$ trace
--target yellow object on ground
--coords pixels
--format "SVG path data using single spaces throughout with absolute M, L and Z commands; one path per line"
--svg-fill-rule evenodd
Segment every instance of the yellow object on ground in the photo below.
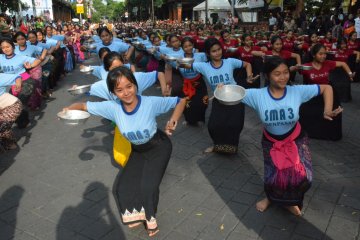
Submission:
M 121 134 L 118 128 L 117 126 L 115 129 L 114 141 L 113 148 L 114 161 L 123 167 L 125 167 L 131 153 L 131 145 L 129 141 Z

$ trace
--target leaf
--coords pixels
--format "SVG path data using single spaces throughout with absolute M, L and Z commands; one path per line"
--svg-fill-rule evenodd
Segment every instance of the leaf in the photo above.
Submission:
M 224 224 L 221 224 L 220 226 L 220 230 L 223 231 L 224 229 Z
M 204 214 L 200 213 L 196 213 L 196 216 L 202 216 Z

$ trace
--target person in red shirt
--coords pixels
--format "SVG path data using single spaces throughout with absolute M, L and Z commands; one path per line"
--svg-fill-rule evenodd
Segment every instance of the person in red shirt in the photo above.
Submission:
M 221 37 L 220 42 L 222 46 L 223 52 L 223 57 L 226 58 L 232 57 L 236 57 L 236 48 L 238 47 L 239 43 L 236 39 L 231 39 L 230 34 L 228 30 L 223 30 L 221 33 Z M 232 49 L 235 49 L 235 51 L 230 50 Z
M 214 35 L 211 37 L 217 38 L 215 39 L 219 40 L 221 39 L 221 35 L 222 27 L 221 25 L 216 25 L 213 27 L 213 31 Z
M 293 32 L 292 30 L 288 30 L 286 33 L 286 37 L 283 40 L 283 50 L 286 50 L 291 52 L 294 51 L 294 42 L 295 38 L 294 37 Z
M 193 22 L 192 24 L 191 22 L 189 31 L 184 34 L 187 36 L 195 37 L 197 35 L 196 26 Z
M 360 61 L 360 52 L 350 49 L 348 49 L 347 44 L 347 42 L 345 38 L 341 39 L 337 42 L 337 50 L 334 56 L 334 60 L 337 61 L 339 61 L 347 63 L 352 60 L 352 55 L 355 55 L 356 57 L 356 63 L 359 63 Z
M 23 21 L 24 20 L 20 20 L 19 27 L 21 32 L 22 32 L 27 35 L 28 31 L 28 29 L 25 25 Z
M 262 64 L 262 59 L 257 59 L 253 57 L 252 51 L 260 51 L 263 49 L 258 46 L 254 46 L 254 44 L 250 35 L 244 34 L 242 37 L 242 41 L 244 44 L 244 46 L 239 46 L 236 54 L 238 58 L 239 58 L 243 61 L 251 63 L 251 64 L 253 68 L 253 72 L 254 76 L 256 76 L 260 74 L 262 68 L 263 62 Z M 236 69 L 235 71 L 234 69 L 234 76 L 235 80 L 237 83 L 245 88 L 259 88 L 260 86 L 260 78 L 256 79 L 253 83 L 250 83 L 246 81 L 246 70 L 245 72 L 240 69 Z M 266 49 L 267 51 L 266 47 L 263 47 L 264 52 Z
M 251 53 L 255 56 L 261 56 L 259 57 L 269 56 L 279 56 L 285 60 L 289 60 L 289 59 L 293 58 L 296 60 L 296 64 L 299 65 L 301 65 L 301 59 L 299 54 L 293 53 L 289 51 L 283 50 L 283 43 L 282 39 L 278 36 L 273 36 L 271 39 L 271 50 L 263 51 L 254 51 Z
M 312 59 L 312 61 L 303 65 L 313 67 L 313 69 L 299 71 L 303 76 L 304 84 L 331 84 L 334 89 L 334 101 L 333 105 L 336 110 L 340 105 L 339 93 L 341 95 L 344 88 L 337 89 L 337 86 L 342 85 L 346 79 L 352 79 L 353 75 L 347 64 L 343 62 L 326 60 L 326 48 L 321 44 L 317 44 L 312 47 L 310 52 Z M 323 120 L 323 115 L 315 112 L 323 109 L 324 103 L 323 99 L 316 97 L 301 106 L 300 111 L 300 122 L 308 134 L 309 137 L 319 139 L 336 141 L 342 139 L 342 115 L 338 116 L 331 121 L 327 122 Z M 336 76 L 332 74 L 338 66 L 345 70 L 345 75 Z
M 352 81 L 353 74 L 347 64 L 343 62 L 326 60 L 326 47 L 321 44 L 315 44 L 311 49 L 310 53 L 313 59 L 312 61 L 303 65 L 310 66 L 314 67 L 310 70 L 303 70 L 299 72 L 303 75 L 305 85 L 306 84 L 329 84 L 329 77 L 330 71 L 334 70 L 337 67 L 342 67 L 349 76 Z
M 204 52 L 204 45 L 205 41 L 207 38 L 204 34 L 204 29 L 202 27 L 198 27 L 197 29 L 197 33 L 196 36 L 193 37 L 195 45 L 195 48 L 199 50 L 199 52 Z
M 254 55 L 253 57 L 252 51 L 263 51 L 261 50 L 263 49 L 258 46 L 254 46 L 254 44 L 250 35 L 243 34 L 242 41 L 244 44 L 244 46 L 242 46 L 238 47 L 238 51 L 237 54 L 240 59 L 244 61 L 252 63 L 253 61 Z M 264 51 L 268 49 L 264 48 L 263 48 Z
M 325 38 L 320 40 L 320 43 L 324 45 L 327 51 L 330 51 L 335 49 L 335 44 L 337 40 L 333 38 L 331 30 L 330 32 L 329 30 L 326 34 Z

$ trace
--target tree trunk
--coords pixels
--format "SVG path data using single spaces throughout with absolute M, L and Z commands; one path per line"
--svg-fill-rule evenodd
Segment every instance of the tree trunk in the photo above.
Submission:
M 304 11 L 304 0 L 297 0 L 296 7 L 295 12 L 294 10 L 294 15 L 295 17 L 299 17 L 301 12 Z

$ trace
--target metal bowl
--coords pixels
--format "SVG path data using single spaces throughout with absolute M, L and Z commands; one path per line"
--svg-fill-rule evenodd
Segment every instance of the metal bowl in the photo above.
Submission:
M 95 68 L 88 66 L 83 67 L 85 68 L 80 69 L 80 72 L 87 73 L 89 73 L 93 71 L 94 69 Z
M 234 37 L 238 38 L 242 36 L 242 34 L 234 34 Z
M 233 53 L 237 51 L 239 49 L 235 47 L 230 47 L 226 50 L 229 52 Z
M 91 38 L 90 38 L 86 40 L 87 43 L 91 43 L 90 44 L 95 42 L 95 40 Z
M 332 54 L 332 55 L 336 54 L 336 51 L 327 51 L 327 54 Z
M 176 57 L 170 56 L 166 56 L 165 60 L 166 59 L 168 61 L 175 61 L 178 59 Z
M 152 47 L 148 49 L 147 48 L 147 52 L 150 54 L 154 54 L 156 52 L 156 48 Z
M 269 60 L 273 59 L 274 55 L 265 55 L 264 58 L 265 61 L 269 61 Z
M 313 66 L 310 66 L 303 65 L 299 66 L 299 69 L 302 70 L 309 70 L 313 69 Z
M 87 112 L 78 110 L 68 110 L 66 111 L 62 111 L 57 114 L 57 115 L 61 121 L 68 125 L 77 125 L 81 123 L 85 123 L 90 116 L 91 115 Z
M 193 58 L 183 58 L 175 60 L 180 64 L 191 64 L 196 60 Z
M 68 92 L 73 95 L 77 95 L 85 93 L 90 91 L 91 85 L 84 85 L 80 86 L 77 86 L 73 88 L 68 89 Z
M 95 44 L 91 44 L 86 47 L 90 50 L 95 50 L 96 49 L 96 45 Z
M 217 89 L 214 91 L 214 97 L 221 103 L 225 105 L 234 105 L 239 104 L 246 94 L 246 89 L 238 85 L 225 85 Z

